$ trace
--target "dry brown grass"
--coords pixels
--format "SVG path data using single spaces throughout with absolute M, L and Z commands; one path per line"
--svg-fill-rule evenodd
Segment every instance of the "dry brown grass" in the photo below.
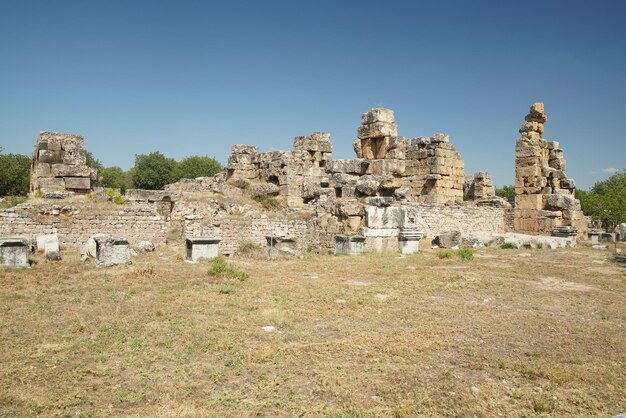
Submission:
M 178 257 L 182 247 L 169 247 L 134 259 L 134 265 L 101 270 L 79 262 L 78 254 L 67 251 L 59 264 L 40 261 L 29 271 L 0 271 L 0 416 L 56 415 L 117 416 L 329 416 L 333 417 L 414 416 L 606 416 L 626 411 L 626 260 L 610 253 L 581 248 L 564 250 L 478 250 L 473 261 L 438 258 L 434 250 L 407 257 L 389 254 L 348 257 L 318 256 L 287 260 L 230 259 L 237 268 L 251 275 L 246 281 L 208 276 L 208 264 L 186 264 Z M 273 333 L 262 330 L 264 326 L 275 326 Z

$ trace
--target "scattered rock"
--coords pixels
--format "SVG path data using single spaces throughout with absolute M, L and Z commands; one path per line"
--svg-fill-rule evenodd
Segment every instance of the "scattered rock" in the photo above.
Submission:
M 139 251 L 146 252 L 152 252 L 155 250 L 155 246 L 152 242 L 148 241 L 141 241 L 137 244 L 137 248 Z
M 445 231 L 436 236 L 432 242 L 433 245 L 439 248 L 447 248 L 458 247 L 461 243 L 461 233 L 458 231 L 452 230 L 454 231 Z
M 261 329 L 266 332 L 273 332 L 277 329 L 273 326 L 263 326 Z
M 250 191 L 253 196 L 275 196 L 279 194 L 280 189 L 278 185 L 271 183 L 257 183 L 250 186 Z

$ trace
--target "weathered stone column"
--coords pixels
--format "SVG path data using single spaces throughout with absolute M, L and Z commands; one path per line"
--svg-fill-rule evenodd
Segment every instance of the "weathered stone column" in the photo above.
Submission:
M 581 236 L 586 236 L 587 225 L 584 221 L 579 201 L 575 199 L 575 181 L 567 177 L 565 173 L 565 161 L 563 157 L 563 151 L 557 141 L 547 141 L 543 139 L 544 125 L 548 118 L 545 112 L 543 103 L 534 103 L 519 130 L 521 135 L 516 144 L 516 171 L 515 186 L 516 192 L 514 226 L 515 231 L 524 233 L 550 235 L 555 228 L 566 226 L 571 226 L 576 228 Z

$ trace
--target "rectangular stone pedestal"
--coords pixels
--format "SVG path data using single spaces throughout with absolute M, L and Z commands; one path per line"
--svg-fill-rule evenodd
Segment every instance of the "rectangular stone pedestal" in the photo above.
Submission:
M 419 239 L 415 240 L 408 240 L 400 238 L 398 241 L 398 245 L 399 249 L 402 254 L 410 254 L 417 253 L 419 250 L 419 245 L 420 241 Z
M 195 262 L 211 260 L 219 255 L 219 244 L 220 240 L 218 239 L 207 237 L 190 237 L 186 239 L 186 252 L 185 256 L 187 261 Z
M 16 237 L 7 237 L 3 238 L 0 238 L 0 267 L 11 268 L 26 268 L 30 267 L 29 260 L 30 244 L 28 239 Z
M 357 255 L 363 253 L 364 248 L 365 238 L 358 236 L 349 236 L 339 235 L 335 237 L 336 246 L 335 249 L 335 255 L 347 254 L 348 255 Z
M 94 238 L 96 243 L 96 258 L 95 263 L 96 267 L 108 267 L 117 265 L 132 264 L 131 257 L 130 247 L 127 239 L 123 238 L 105 237 L 97 237 L 99 238 Z

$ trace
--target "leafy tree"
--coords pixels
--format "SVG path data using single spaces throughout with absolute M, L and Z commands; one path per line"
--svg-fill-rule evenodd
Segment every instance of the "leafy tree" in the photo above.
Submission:
M 30 173 L 31 159 L 25 155 L 15 154 L 4 154 L 0 156 L 0 196 L 9 196 L 26 195 L 29 191 Z
M 213 158 L 206 156 L 190 156 L 177 163 L 174 169 L 172 177 L 173 182 L 180 180 L 182 178 L 213 177 L 224 169 L 219 162 Z
M 126 190 L 129 186 L 130 181 L 128 173 L 119 167 L 114 166 L 112 167 L 106 167 L 99 170 L 98 179 L 98 185 L 102 187 L 113 188 L 119 188 L 124 195 Z
M 97 169 L 98 171 L 104 168 L 103 164 L 98 160 L 94 158 L 92 153 L 88 151 L 85 151 L 86 163 L 87 166 Z
M 515 188 L 513 185 L 507 185 L 500 188 L 496 188 L 495 192 L 496 196 L 498 196 L 506 199 L 510 201 L 514 201 L 516 195 Z
M 166 157 L 158 151 L 147 154 L 136 155 L 135 164 L 131 172 L 131 180 L 134 187 L 142 189 L 156 190 L 163 189 L 164 186 L 172 182 L 172 175 L 177 163 L 174 159 Z
M 93 154 L 90 152 L 85 150 L 84 153 L 85 153 L 86 161 L 86 165 L 97 170 L 97 177 L 94 183 L 95 186 L 100 186 L 100 180 L 101 172 L 104 168 L 103 164 L 98 160 L 94 158 Z
M 589 192 L 581 191 L 577 191 L 577 197 L 581 202 L 581 206 L 585 214 L 591 216 L 595 220 L 600 220 L 603 226 L 609 231 L 619 224 L 626 221 L 626 172 L 622 171 L 621 173 L 617 173 L 603 181 L 595 183 Z

